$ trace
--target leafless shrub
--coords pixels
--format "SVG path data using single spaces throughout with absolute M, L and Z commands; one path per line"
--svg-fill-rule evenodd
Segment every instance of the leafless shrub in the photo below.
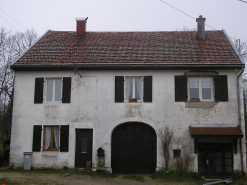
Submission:
M 164 158 L 164 164 L 166 172 L 168 169 L 169 171 L 169 165 L 171 157 L 171 144 L 174 137 L 174 130 L 168 126 L 164 126 L 166 127 L 160 129 L 158 132 L 158 137 L 160 138 L 162 146 L 162 154 Z

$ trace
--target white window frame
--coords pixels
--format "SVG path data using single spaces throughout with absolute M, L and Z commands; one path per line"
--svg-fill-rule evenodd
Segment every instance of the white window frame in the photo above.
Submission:
M 190 95 L 190 88 L 189 79 L 192 78 L 198 78 L 199 80 L 199 97 L 200 101 L 213 101 L 214 99 L 214 88 L 213 77 L 211 76 L 190 76 L 188 77 L 188 81 L 187 88 L 188 86 L 187 90 L 188 88 L 188 94 L 189 100 L 191 100 Z M 202 78 L 210 78 L 211 80 L 211 99 L 202 99 Z
M 63 79 L 60 77 L 56 77 L 54 78 L 45 78 L 45 86 L 44 90 L 45 88 L 44 97 L 44 101 L 48 103 L 52 103 L 50 102 L 57 103 L 61 103 L 62 101 L 62 97 L 63 83 Z M 61 97 L 59 101 L 55 101 L 55 80 L 56 80 L 59 79 L 61 80 L 61 93 L 60 97 Z M 53 90 L 52 97 L 52 101 L 47 101 L 47 86 L 48 80 L 53 80 Z
M 141 98 L 140 96 L 141 99 L 136 101 L 139 102 L 143 102 L 143 84 L 144 86 L 143 81 L 143 76 L 125 76 L 124 87 L 124 94 L 125 102 L 129 102 L 129 99 L 127 99 L 126 89 L 127 85 L 125 84 L 127 84 L 127 80 L 125 79 L 137 79 L 135 78 L 141 79 L 141 96 L 140 94 Z M 132 89 L 133 96 L 135 97 L 135 80 L 133 80 Z

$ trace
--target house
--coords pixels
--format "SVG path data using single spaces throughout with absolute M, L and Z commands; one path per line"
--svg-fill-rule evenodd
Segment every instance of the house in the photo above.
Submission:
M 235 170 L 246 170 L 246 157 L 245 132 L 241 76 L 245 65 L 238 56 L 226 34 L 225 31 L 205 31 L 205 19 L 201 16 L 197 19 L 198 31 L 140 32 L 86 32 L 86 19 L 77 19 L 77 26 L 76 31 L 48 31 L 25 53 L 10 67 L 16 72 L 15 84 L 13 118 L 11 138 L 10 164 L 23 167 L 23 152 L 32 152 L 32 168 L 62 168 L 66 166 L 70 168 L 85 168 L 87 161 L 91 161 L 94 168 L 99 159 L 98 150 L 102 149 L 107 171 L 114 173 L 152 173 L 164 167 L 164 162 L 161 150 L 161 140 L 158 135 L 159 130 L 167 126 L 174 129 L 174 136 L 178 142 L 172 142 L 171 149 L 172 159 L 184 154 L 181 146 L 187 146 L 192 148 L 191 152 L 194 157 L 194 162 L 190 170 L 209 176 L 228 176 Z

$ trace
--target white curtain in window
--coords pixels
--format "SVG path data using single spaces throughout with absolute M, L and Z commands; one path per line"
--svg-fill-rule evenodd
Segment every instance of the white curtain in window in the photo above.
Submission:
M 57 127 L 53 127 L 53 132 L 54 130 L 53 137 L 53 141 L 54 139 L 53 145 L 53 149 L 58 149 L 58 145 L 59 133 L 59 128 Z
M 133 79 L 131 78 L 127 78 L 126 81 L 126 96 L 127 100 L 128 100 L 132 98 L 133 98 L 133 89 L 132 91 L 133 87 Z
M 141 78 L 136 78 L 135 81 L 135 97 L 137 100 L 141 100 L 141 85 L 142 81 Z
M 211 78 L 202 78 L 202 88 L 211 88 Z
M 199 88 L 199 78 L 189 78 L 189 87 L 192 88 Z
M 61 79 L 56 79 L 55 82 L 55 101 L 61 101 Z
M 48 79 L 47 82 L 47 88 L 46 97 L 46 101 L 52 101 L 53 93 L 53 80 L 52 79 Z
M 50 148 L 51 138 L 51 127 L 45 127 L 45 149 L 49 149 Z

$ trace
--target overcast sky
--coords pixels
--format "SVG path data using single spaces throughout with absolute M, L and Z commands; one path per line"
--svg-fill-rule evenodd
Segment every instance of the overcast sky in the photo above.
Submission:
M 205 23 L 218 30 L 225 29 L 228 35 L 235 38 L 240 39 L 247 42 L 247 4 L 238 0 L 163 0 L 163 2 L 160 0 L 39 0 L 0 0 L 0 25 L 12 31 L 24 31 L 33 27 L 39 36 L 43 35 L 48 29 L 62 31 L 75 31 L 76 27 L 75 17 L 81 18 L 88 17 L 87 26 L 87 31 L 169 31 L 180 30 L 186 27 L 192 29 L 196 28 L 196 20 L 165 4 L 165 2 L 195 18 L 202 15 L 207 18 Z M 206 27 L 206 30 L 213 30 L 209 27 Z

